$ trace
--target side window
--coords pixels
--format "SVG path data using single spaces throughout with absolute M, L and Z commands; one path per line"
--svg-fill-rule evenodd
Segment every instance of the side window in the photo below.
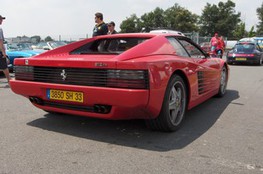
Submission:
M 206 57 L 196 46 L 189 42 L 185 40 L 181 40 L 183 39 L 179 40 L 180 42 L 184 47 L 190 55 L 190 57 L 195 58 L 204 58 Z
M 174 48 L 176 53 L 176 55 L 184 57 L 189 57 L 189 55 L 182 46 L 176 39 L 172 37 L 169 37 L 167 38 L 168 40 Z

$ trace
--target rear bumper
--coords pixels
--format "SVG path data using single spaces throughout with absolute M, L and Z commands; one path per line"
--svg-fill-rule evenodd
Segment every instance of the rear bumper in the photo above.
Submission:
M 156 113 L 152 113 L 147 109 L 149 97 L 149 90 L 127 89 L 112 88 L 92 87 L 87 86 L 65 85 L 58 84 L 40 83 L 15 80 L 11 80 L 10 83 L 11 88 L 14 92 L 30 99 L 30 100 L 35 106 L 39 108 L 47 111 L 64 113 L 83 116 L 100 118 L 107 119 L 148 119 L 152 117 L 152 115 L 156 115 Z M 70 102 L 66 101 L 50 100 L 47 96 L 47 89 L 52 89 L 83 92 L 84 96 L 84 100 L 83 103 Z M 102 109 L 107 108 L 105 112 L 98 111 L 102 105 Z
M 246 57 L 239 57 L 239 58 L 243 58 L 246 60 L 240 60 L 242 59 L 238 60 L 239 59 L 235 57 L 227 57 L 227 63 L 244 63 L 255 64 L 259 63 L 260 59 L 260 57 L 248 57 L 250 58 Z

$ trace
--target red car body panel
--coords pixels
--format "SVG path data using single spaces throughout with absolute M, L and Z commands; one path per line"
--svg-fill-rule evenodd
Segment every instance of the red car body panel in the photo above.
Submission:
M 149 89 L 133 89 L 115 88 L 92 86 L 84 86 L 65 84 L 48 83 L 19 80 L 15 79 L 10 81 L 11 90 L 16 93 L 29 98 L 33 96 L 39 98 L 44 101 L 49 101 L 57 103 L 83 107 L 87 106 L 91 107 L 95 104 L 106 105 L 110 105 L 111 109 L 109 113 L 104 114 L 49 106 L 32 103 L 37 107 L 44 110 L 54 112 L 58 112 L 70 114 L 107 119 L 148 119 L 155 118 L 159 115 L 162 105 L 167 85 L 173 74 L 180 74 L 184 78 L 188 91 L 188 110 L 218 93 L 220 82 L 220 74 L 223 66 L 227 66 L 222 59 L 214 58 L 196 58 L 196 59 L 177 56 L 174 49 L 165 37 L 167 35 L 145 34 L 117 34 L 109 36 L 101 36 L 73 43 L 28 59 L 15 59 L 15 66 L 34 66 L 57 67 L 83 68 L 90 69 L 107 69 L 130 70 L 147 70 L 149 74 Z M 70 54 L 71 51 L 91 41 L 102 38 L 117 38 L 119 37 L 149 37 L 150 39 L 118 55 L 82 55 Z M 84 96 L 83 103 L 64 101 L 51 100 L 47 98 L 47 89 L 52 89 L 83 92 Z M 202 90 L 200 87 L 199 76 L 202 76 Z

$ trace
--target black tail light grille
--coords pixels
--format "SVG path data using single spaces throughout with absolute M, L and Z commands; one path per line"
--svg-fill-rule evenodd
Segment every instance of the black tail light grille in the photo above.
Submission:
M 109 87 L 119 88 L 142 89 L 149 89 L 149 79 L 147 70 L 128 70 L 96 69 L 74 68 L 49 67 L 15 66 L 15 76 L 16 80 L 20 80 L 29 81 L 49 83 L 64 84 L 86 86 Z

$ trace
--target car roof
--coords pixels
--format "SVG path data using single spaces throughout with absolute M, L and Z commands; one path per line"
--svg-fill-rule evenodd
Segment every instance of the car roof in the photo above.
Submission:
M 238 41 L 240 42 L 255 42 L 255 39 L 251 37 L 247 38 L 243 38 Z
M 238 44 L 245 44 L 256 45 L 256 43 L 249 41 L 242 41 L 237 43 Z

